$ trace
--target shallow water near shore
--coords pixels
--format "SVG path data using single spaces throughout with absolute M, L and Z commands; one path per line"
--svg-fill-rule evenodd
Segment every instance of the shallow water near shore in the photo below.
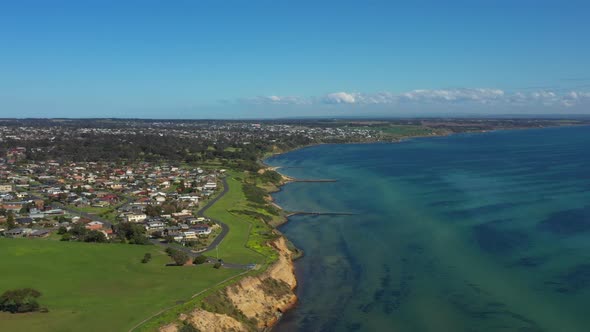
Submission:
M 296 309 L 286 314 L 275 331 L 586 331 L 590 325 L 588 307 L 590 300 L 590 127 L 565 127 L 495 132 L 416 139 L 396 144 L 324 145 L 306 148 L 270 158 L 265 162 L 281 168 L 283 174 L 302 179 L 337 179 L 332 183 L 291 183 L 272 196 L 285 210 L 323 212 L 355 212 L 353 216 L 294 216 L 280 229 L 294 244 L 305 251 L 305 256 L 296 262 L 299 303 Z

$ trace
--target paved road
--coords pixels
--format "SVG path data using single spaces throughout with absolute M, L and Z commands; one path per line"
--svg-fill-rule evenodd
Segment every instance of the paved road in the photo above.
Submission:
M 214 250 L 224 239 L 229 232 L 229 226 L 221 221 L 216 219 L 210 218 L 213 221 L 221 226 L 222 230 L 220 234 L 214 239 L 214 241 L 205 248 L 197 251 L 187 247 L 173 246 L 155 239 L 149 240 L 154 244 L 166 247 L 171 247 L 174 249 L 183 251 L 192 258 L 199 256 L 202 252 Z M 197 212 L 197 216 L 201 217 L 205 217 L 205 212 L 227 193 L 230 190 L 226 178 L 222 178 L 223 189 L 220 193 Z M 223 262 L 223 266 L 227 268 L 246 269 L 251 269 L 255 267 L 255 264 L 238 264 L 226 262 Z M 208 256 L 208 263 L 214 263 L 218 261 L 215 257 Z
M 205 212 L 212 206 L 229 191 L 229 187 L 225 176 L 222 180 L 223 184 L 223 188 L 222 192 L 213 199 L 209 201 L 206 205 L 197 212 L 197 215 L 201 217 L 205 217 Z M 210 218 L 212 220 L 220 225 L 222 229 L 221 233 L 217 236 L 215 240 L 203 251 L 208 251 L 216 248 L 223 240 L 229 231 L 229 227 L 224 223 L 218 220 Z

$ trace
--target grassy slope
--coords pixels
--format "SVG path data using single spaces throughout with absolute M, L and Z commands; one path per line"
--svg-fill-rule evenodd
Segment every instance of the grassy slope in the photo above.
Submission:
M 227 179 L 230 190 L 218 201 L 204 213 L 209 217 L 220 220 L 228 225 L 230 230 L 223 241 L 219 246 L 219 257 L 228 262 L 235 263 L 259 263 L 263 264 L 260 269 L 249 271 L 246 275 L 255 275 L 264 271 L 265 267 L 277 258 L 277 253 L 265 243 L 270 239 L 266 234 L 271 228 L 258 219 L 247 216 L 230 213 L 229 210 L 240 209 L 254 210 L 248 204 L 242 190 L 242 182 L 236 178 L 243 178 L 246 174 L 234 172 L 229 172 Z M 189 312 L 200 306 L 202 300 L 214 292 L 234 283 L 242 278 L 236 278 L 214 287 L 184 304 L 173 308 L 151 319 L 140 327 L 137 331 L 156 331 L 160 326 L 176 321 L 179 314 Z M 213 250 L 205 254 L 215 256 L 217 250 Z M 235 270 L 240 273 L 245 270 Z
M 223 269 L 217 270 L 210 266 L 188 267 L 164 267 L 170 260 L 157 247 L 110 244 L 66 243 L 47 240 L 15 239 L 0 239 L 0 260 L 2 264 L 0 290 L 24 287 L 36 288 L 43 293 L 39 303 L 49 308 L 50 312 L 46 314 L 39 313 L 22 315 L 0 314 L 0 331 L 123 331 L 161 309 L 170 306 L 181 300 L 187 300 L 191 295 L 209 287 L 224 279 L 240 272 L 236 270 Z M 141 265 L 140 260 L 147 251 L 153 255 L 152 261 Z
M 228 176 L 227 182 L 230 188 L 227 194 L 222 198 L 206 212 L 207 216 L 222 221 L 228 225 L 230 230 L 226 237 L 219 246 L 219 257 L 229 262 L 236 263 L 263 263 L 277 254 L 271 248 L 263 244 L 267 239 L 264 233 L 268 232 L 272 229 L 261 221 L 251 217 L 230 213 L 229 210 L 237 210 L 244 209 L 253 210 L 248 205 L 242 190 L 242 183 L 234 178 L 235 174 Z M 216 256 L 216 251 L 214 249 L 206 254 Z

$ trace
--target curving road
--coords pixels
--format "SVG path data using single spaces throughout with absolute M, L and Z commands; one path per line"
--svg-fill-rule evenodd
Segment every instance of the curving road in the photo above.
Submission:
M 203 252 L 210 251 L 216 248 L 223 240 L 229 231 L 229 226 L 221 221 L 213 218 L 208 218 L 221 226 L 222 230 L 220 234 L 205 248 L 196 251 L 186 247 L 171 246 L 157 239 L 150 239 L 151 243 L 165 247 L 171 247 L 174 249 L 183 251 L 192 258 L 199 256 Z M 225 177 L 222 179 L 223 189 L 220 193 L 197 212 L 197 216 L 201 217 L 205 217 L 205 212 L 227 193 L 229 190 L 229 186 Z M 247 269 L 251 269 L 255 267 L 255 264 L 238 264 L 226 262 L 223 262 L 222 265 L 227 268 Z M 208 256 L 208 263 L 213 263 L 217 262 L 217 259 Z
M 226 177 L 222 178 L 223 188 L 222 192 L 213 199 L 209 201 L 206 205 L 197 212 L 197 216 L 201 217 L 205 217 L 204 213 L 220 199 L 229 191 L 229 188 Z M 213 242 L 202 251 L 208 251 L 216 248 L 223 240 L 229 231 L 228 225 L 216 219 L 210 218 L 212 220 L 216 223 L 220 225 L 222 229 L 221 233 L 217 236 Z

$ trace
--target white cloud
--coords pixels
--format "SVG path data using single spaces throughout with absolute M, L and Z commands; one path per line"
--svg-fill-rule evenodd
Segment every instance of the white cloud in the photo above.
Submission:
M 559 92 L 547 90 L 543 90 L 527 92 L 507 92 L 501 89 L 485 88 L 463 88 L 461 89 L 419 89 L 401 93 L 383 92 L 376 93 L 336 92 L 317 97 L 279 96 L 273 95 L 244 99 L 240 101 L 251 104 L 304 105 L 314 104 L 383 105 L 412 104 L 416 105 L 425 104 L 470 104 L 526 106 L 564 106 L 569 107 L 585 103 L 590 103 L 590 92 L 580 91 Z
M 305 98 L 294 96 L 280 96 L 272 95 L 270 96 L 260 96 L 252 98 L 242 99 L 241 98 L 240 102 L 248 104 L 265 104 L 296 105 L 307 104 L 311 102 Z
M 484 103 L 488 103 L 499 100 L 505 95 L 504 90 L 483 88 L 477 88 L 475 89 L 457 89 L 435 90 L 415 90 L 401 94 L 400 96 L 402 101 L 419 102 L 457 102 L 468 101 Z
M 331 93 L 325 96 L 323 99 L 324 102 L 330 104 L 354 104 L 358 102 L 358 94 L 352 93 L 341 92 L 337 92 L 335 93 Z

